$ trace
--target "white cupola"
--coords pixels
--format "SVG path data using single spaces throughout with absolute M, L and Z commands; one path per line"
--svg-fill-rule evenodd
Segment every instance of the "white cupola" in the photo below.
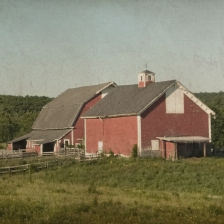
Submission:
M 155 81 L 155 73 L 152 72 L 148 70 L 146 70 L 138 74 L 138 87 L 146 87 L 148 84 L 156 82 Z

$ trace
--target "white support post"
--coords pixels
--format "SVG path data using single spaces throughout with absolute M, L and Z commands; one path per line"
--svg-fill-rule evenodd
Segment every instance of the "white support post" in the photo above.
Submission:
M 73 130 L 75 129 L 72 129 L 71 134 L 71 139 L 72 143 L 70 144 L 74 145 L 74 141 Z
M 203 156 L 206 157 L 206 143 L 204 141 L 203 148 Z
M 211 130 L 211 114 L 208 114 L 208 121 L 209 135 L 209 140 L 210 138 L 209 142 L 211 142 L 212 137 Z
M 41 144 L 40 147 L 40 154 L 42 157 L 43 151 L 43 144 Z
M 84 138 L 85 144 L 84 142 L 85 146 L 84 145 L 85 148 L 85 155 L 86 153 L 86 144 L 87 140 L 86 131 L 86 119 L 84 119 L 84 136 L 85 140 Z
M 177 142 L 173 143 L 175 144 L 175 160 L 178 160 L 177 149 Z
M 140 157 L 142 154 L 141 139 L 141 115 L 138 115 L 137 118 L 137 131 L 138 135 L 137 133 L 138 137 L 138 148 L 139 152 L 138 153 Z

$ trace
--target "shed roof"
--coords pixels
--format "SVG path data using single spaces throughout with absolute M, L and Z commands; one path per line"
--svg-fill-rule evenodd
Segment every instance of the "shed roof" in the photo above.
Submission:
M 84 104 L 110 85 L 117 85 L 113 82 L 106 83 L 92 86 L 87 86 L 76 88 L 69 89 L 64 92 L 43 107 L 32 127 L 32 129 L 55 129 L 70 128 L 73 124 L 77 118 Z
M 56 140 L 61 138 L 71 131 L 73 129 L 61 129 L 57 130 L 36 130 L 32 131 L 29 133 L 18 138 L 14 139 L 8 143 L 14 143 L 22 140 L 35 141 L 38 143 L 43 144 L 51 142 L 53 142 Z
M 38 130 L 32 131 L 32 135 L 31 136 L 28 140 L 32 141 L 36 141 L 38 143 L 43 144 L 53 142 L 56 140 L 61 138 L 71 131 L 73 129 L 62 129 L 60 130 Z
M 158 139 L 167 141 L 172 142 L 186 143 L 197 142 L 208 142 L 212 139 L 210 139 L 206 137 L 198 136 L 180 136 L 176 137 L 157 137 Z
M 8 142 L 8 143 L 12 143 L 27 139 L 30 137 L 31 137 L 32 133 L 32 132 L 29 133 L 14 139 Z
M 138 114 L 147 107 L 166 91 L 170 86 L 176 82 L 176 80 L 167 81 L 154 83 L 152 83 L 144 88 L 140 88 L 136 85 L 116 86 L 113 91 L 100 101 L 83 115 L 82 118 L 101 117 L 108 117 L 119 116 L 136 115 Z

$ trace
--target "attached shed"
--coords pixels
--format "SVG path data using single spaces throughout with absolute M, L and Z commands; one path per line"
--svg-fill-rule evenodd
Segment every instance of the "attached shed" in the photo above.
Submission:
M 179 158 L 200 157 L 212 156 L 213 155 L 213 151 L 211 141 L 211 139 L 205 137 L 199 136 L 180 136 L 178 137 L 157 137 L 160 141 L 160 150 L 163 157 L 167 159 L 172 159 L 174 160 Z

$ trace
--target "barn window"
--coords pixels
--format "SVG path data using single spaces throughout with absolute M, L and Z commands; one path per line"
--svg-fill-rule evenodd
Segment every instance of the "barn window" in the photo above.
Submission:
M 98 141 L 98 153 L 102 153 L 103 151 L 103 142 L 102 141 Z
M 154 150 L 159 150 L 159 140 L 151 140 L 151 149 Z
M 69 144 L 70 146 L 70 140 L 68 139 L 64 139 L 64 146 L 67 147 L 68 147 Z
M 142 75 L 141 77 L 141 82 L 142 80 Z
M 151 76 L 148 76 L 148 81 L 151 81 Z

